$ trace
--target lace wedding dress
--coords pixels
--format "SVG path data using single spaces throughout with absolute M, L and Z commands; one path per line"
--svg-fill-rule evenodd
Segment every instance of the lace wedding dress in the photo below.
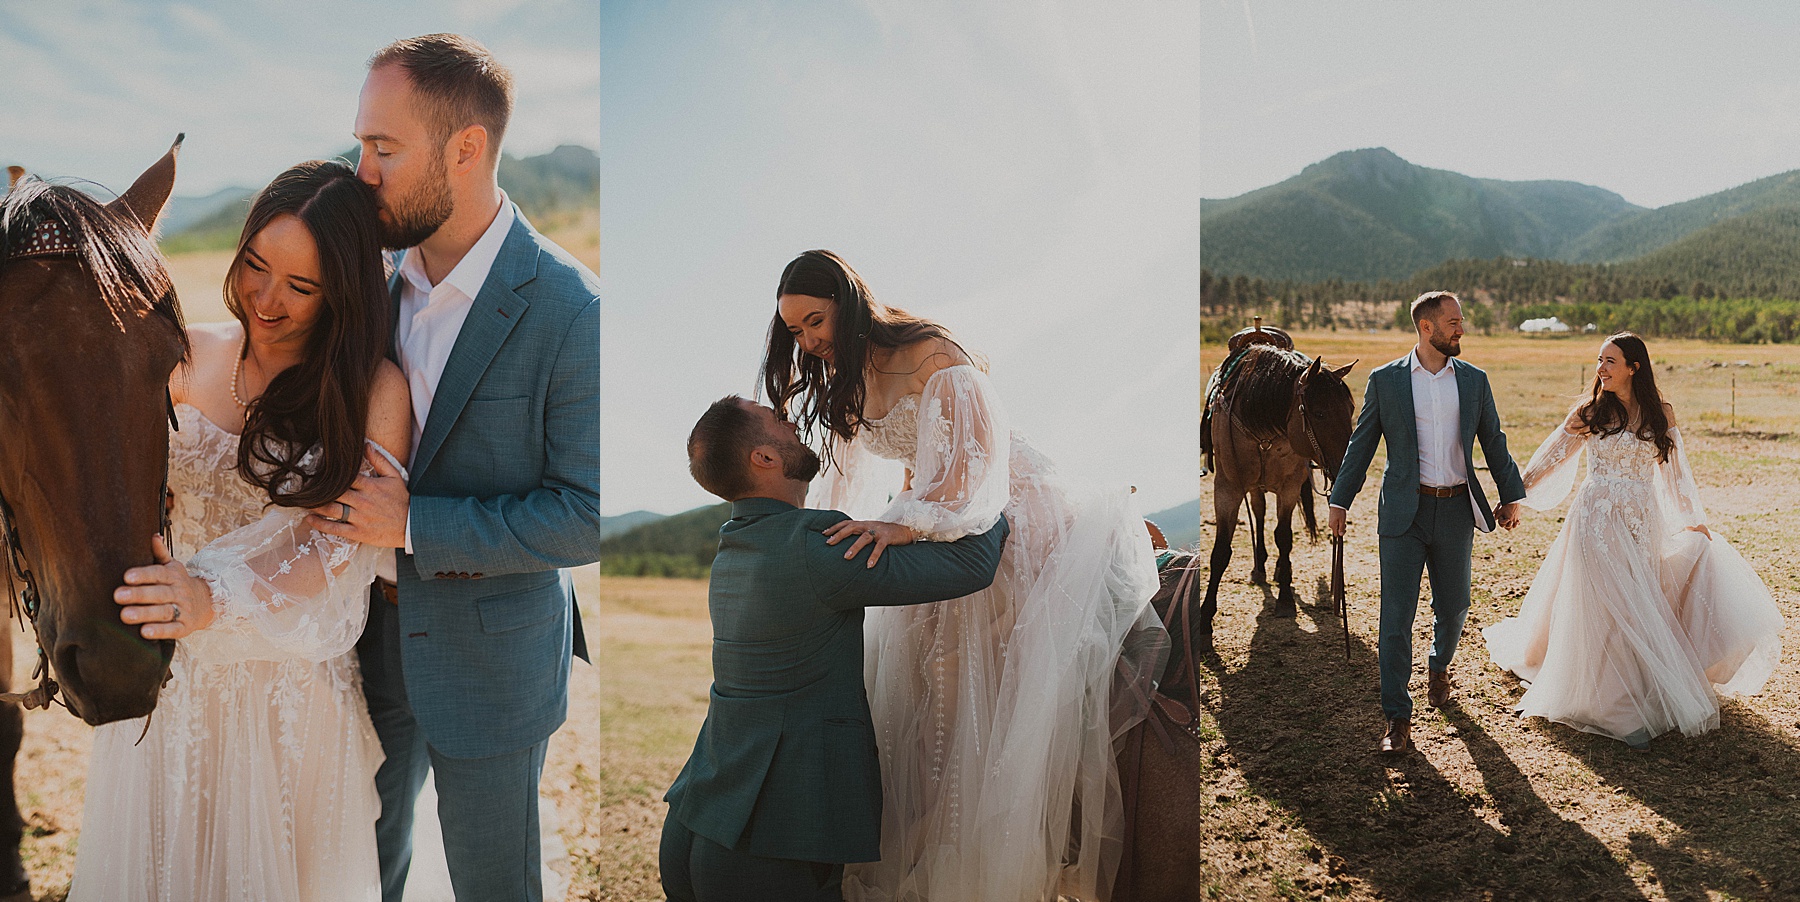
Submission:
M 220 612 L 214 624 L 177 643 L 170 674 L 147 727 L 141 718 L 96 728 L 71 899 L 101 902 L 339 902 L 380 899 L 374 824 L 381 808 L 372 777 L 383 756 L 367 713 L 352 648 L 366 621 L 367 588 L 380 550 L 306 530 L 297 509 L 265 506 L 267 497 L 235 472 L 237 438 L 185 403 L 176 408 L 183 428 L 170 436 L 173 553 L 211 584 Z
M 1117 869 L 1124 828 L 1112 741 L 1142 713 L 1128 702 L 1159 670 L 1168 643 L 1148 602 L 1157 585 L 1153 553 L 1142 520 L 1124 487 L 1105 493 L 1079 493 L 1019 436 L 1010 433 L 987 376 L 970 365 L 943 368 L 879 421 L 866 421 L 856 440 L 833 448 L 837 465 L 816 485 L 809 505 L 907 525 L 935 542 L 986 531 L 1004 510 L 1011 529 L 994 584 L 982 593 L 931 605 L 869 609 L 866 614 L 866 682 L 883 771 L 882 859 L 848 867 L 844 890 L 850 900 L 1037 902 L 1062 894 L 1085 900 L 1105 898 Z M 904 463 L 907 475 L 882 460 Z
M 1593 453 L 1589 471 L 1517 615 L 1483 630 L 1492 660 L 1530 684 L 1516 706 L 1522 715 L 1542 717 L 1639 746 L 1670 729 L 1692 736 L 1716 727 L 1720 716 L 1717 694 L 1755 694 L 1778 662 L 1783 621 L 1766 586 L 1740 554 L 1716 531 L 1710 539 L 1686 528 L 1704 524 L 1704 513 L 1678 431 L 1670 430 L 1675 443 L 1667 461 L 1659 461 L 1656 446 L 1627 432 L 1591 438 L 1559 428 L 1535 453 L 1525 472 L 1526 504 L 1540 511 L 1555 507 L 1569 493 L 1584 446 Z

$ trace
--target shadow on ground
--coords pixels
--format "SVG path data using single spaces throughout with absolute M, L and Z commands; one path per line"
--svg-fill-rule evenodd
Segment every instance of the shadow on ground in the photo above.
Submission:
M 1422 687 L 1415 685 L 1415 737 L 1424 747 L 1392 761 L 1375 751 L 1381 730 L 1375 650 L 1353 634 L 1346 663 L 1343 637 L 1322 582 L 1313 599 L 1302 598 L 1302 615 L 1322 626 L 1313 632 L 1296 621 L 1267 615 L 1274 602 L 1267 594 L 1243 664 L 1213 668 L 1217 694 L 1207 700 L 1224 746 L 1215 750 L 1214 765 L 1235 766 L 1245 783 L 1236 793 L 1210 790 L 1202 805 L 1242 806 L 1242 819 L 1222 811 L 1214 821 L 1237 831 L 1230 863 L 1217 853 L 1206 857 L 1204 882 L 1225 891 L 1257 883 L 1282 896 L 1374 895 L 1385 899 L 1644 899 L 1631 877 L 1600 841 L 1550 808 L 1478 719 L 1453 706 L 1438 715 L 1425 707 Z M 1463 745 L 1481 773 L 1482 791 L 1468 791 L 1447 779 L 1432 762 L 1434 748 L 1446 742 Z M 1274 875 L 1270 859 L 1283 841 L 1302 843 L 1301 853 L 1319 865 L 1309 878 Z M 1290 825 L 1302 828 L 1310 840 L 1286 835 Z M 1441 716 L 1445 721 L 1422 730 L 1420 720 Z

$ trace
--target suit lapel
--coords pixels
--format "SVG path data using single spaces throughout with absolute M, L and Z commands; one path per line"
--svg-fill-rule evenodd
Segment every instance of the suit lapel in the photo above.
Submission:
M 522 214 L 518 216 L 467 316 L 449 356 L 437 388 L 413 462 L 412 475 L 415 480 L 426 471 L 487 368 L 529 304 L 513 290 L 534 278 L 537 265 L 537 248 Z
M 1449 364 L 1454 367 L 1459 398 L 1459 436 L 1466 457 L 1472 464 L 1472 442 L 1475 436 L 1477 421 L 1477 401 L 1473 373 L 1471 369 L 1452 358 Z
M 1399 408 L 1403 415 L 1403 423 L 1396 424 L 1396 433 L 1404 438 L 1405 446 L 1410 450 L 1408 456 L 1412 459 L 1416 468 L 1419 451 L 1417 440 L 1416 412 L 1409 358 L 1402 358 L 1394 368 L 1393 379 L 1395 391 L 1402 402 Z M 1392 451 L 1393 439 L 1391 435 L 1389 441 L 1391 457 Z

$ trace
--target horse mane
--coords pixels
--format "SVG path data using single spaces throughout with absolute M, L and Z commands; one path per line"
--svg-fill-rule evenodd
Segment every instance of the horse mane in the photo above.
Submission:
M 41 224 L 58 223 L 75 247 L 74 255 L 94 279 L 100 296 L 123 332 L 125 316 L 147 312 L 163 317 L 176 326 L 185 357 L 188 349 L 187 335 L 172 281 L 153 242 L 134 220 L 120 217 L 98 201 L 76 188 L 28 177 L 0 199 L 0 271 L 5 268 L 13 251 L 27 246 Z
M 1266 435 L 1284 432 L 1287 427 L 1294 386 L 1299 376 L 1311 363 L 1311 359 L 1298 352 L 1259 343 L 1247 347 L 1237 365 L 1235 379 L 1230 387 L 1232 412 L 1247 429 L 1256 434 Z

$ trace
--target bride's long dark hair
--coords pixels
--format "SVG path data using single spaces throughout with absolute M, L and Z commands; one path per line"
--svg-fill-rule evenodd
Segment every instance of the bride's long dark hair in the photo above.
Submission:
M 237 469 L 246 480 L 266 491 L 272 503 L 288 507 L 313 508 L 335 499 L 351 486 L 362 464 L 371 386 L 392 334 L 391 310 L 379 240 L 379 223 L 373 191 L 344 162 L 311 161 L 294 166 L 277 177 L 253 201 L 225 282 L 225 306 L 249 331 L 248 315 L 235 287 L 249 241 L 279 215 L 294 215 L 305 225 L 317 246 L 322 282 L 319 315 L 309 331 L 303 360 L 273 377 L 260 397 L 250 401 L 239 443 Z M 319 448 L 316 462 L 301 463 L 313 447 Z
M 1618 348 L 1626 363 L 1636 365 L 1631 377 L 1631 393 L 1638 403 L 1639 421 L 1632 433 L 1640 440 L 1653 442 L 1658 450 L 1659 461 L 1666 461 L 1674 446 L 1674 440 L 1669 434 L 1669 422 L 1663 408 L 1662 397 L 1655 383 L 1654 370 L 1645 342 L 1631 331 L 1622 331 L 1609 337 L 1606 343 Z M 1602 389 L 1598 375 L 1596 375 L 1588 398 L 1577 408 L 1576 415 L 1589 435 L 1602 436 L 1623 432 L 1630 427 L 1627 411 L 1616 395 Z
M 778 311 L 771 320 L 762 370 L 763 385 L 771 405 L 795 422 L 808 442 L 826 433 L 848 442 L 864 421 L 863 409 L 867 394 L 865 376 L 871 346 L 891 349 L 932 337 L 954 342 L 947 327 L 877 301 L 869 287 L 849 264 L 830 250 L 810 250 L 796 257 L 783 271 L 775 297 L 793 294 L 830 300 L 834 306 L 833 365 L 802 350 Z M 830 460 L 830 441 L 823 450 Z

